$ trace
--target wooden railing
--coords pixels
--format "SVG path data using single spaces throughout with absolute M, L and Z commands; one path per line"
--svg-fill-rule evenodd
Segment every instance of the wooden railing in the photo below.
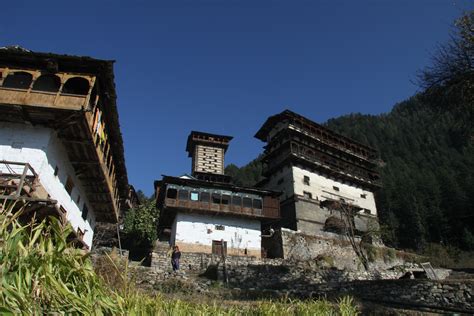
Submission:
M 265 205 L 265 199 L 264 202 L 263 208 L 259 209 L 251 207 L 245 207 L 237 205 L 225 204 L 219 204 L 210 202 L 206 202 L 174 199 L 170 198 L 166 198 L 164 207 L 171 207 L 187 209 L 192 210 L 200 210 L 207 211 L 215 213 L 232 214 L 249 216 L 265 218 L 280 218 L 279 201 L 277 198 L 269 198 L 277 201 L 270 207 Z
M 39 183 L 38 176 L 30 164 L 21 162 L 3 161 L 0 161 L 0 199 L 11 200 L 23 199 L 29 201 L 49 201 L 46 191 L 44 191 Z

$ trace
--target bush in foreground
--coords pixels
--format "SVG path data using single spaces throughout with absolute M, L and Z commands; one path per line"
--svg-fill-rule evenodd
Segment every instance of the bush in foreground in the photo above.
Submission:
M 5 207 L 5 203 L 0 203 L 0 314 L 26 314 L 30 315 L 51 314 L 122 315 L 358 315 L 351 298 L 342 298 L 336 306 L 324 300 L 300 301 L 263 301 L 236 307 L 227 307 L 220 304 L 203 304 L 187 302 L 182 300 L 169 300 L 159 295 L 154 297 L 138 292 L 128 278 L 127 271 L 113 265 L 115 261 L 111 259 L 111 264 L 117 272 L 116 277 L 120 278 L 113 287 L 108 285 L 94 270 L 88 254 L 71 246 L 67 241 L 67 237 L 72 231 L 72 227 L 64 225 L 55 218 L 51 218 L 38 224 L 21 225 L 18 220 L 19 213 L 12 213 L 13 206 Z

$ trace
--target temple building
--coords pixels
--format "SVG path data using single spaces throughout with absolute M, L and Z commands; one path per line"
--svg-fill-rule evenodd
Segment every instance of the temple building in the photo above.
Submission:
M 83 248 L 91 248 L 96 224 L 100 222 L 116 223 L 121 212 L 130 206 L 131 188 L 128 181 L 124 158 L 124 152 L 117 111 L 113 67 L 113 61 L 100 60 L 87 57 L 32 52 L 20 47 L 0 48 L 0 200 L 17 200 L 24 208 L 24 215 L 34 215 L 40 219 L 51 214 L 71 223 L 75 231 L 75 241 Z
M 298 230 L 305 234 L 316 235 L 329 231 L 333 231 L 341 220 L 341 208 L 350 209 L 355 215 L 353 219 L 356 230 L 361 232 L 369 230 L 369 223 L 376 223 L 377 211 L 373 192 L 379 188 L 379 175 L 375 169 L 377 153 L 374 149 L 338 134 L 306 118 L 286 109 L 279 114 L 269 117 L 254 137 L 266 143 L 263 158 L 263 180 L 256 186 L 267 189 L 282 191 L 281 199 L 281 226 L 293 230 Z
M 161 181 L 155 181 L 155 187 L 157 199 L 157 208 L 161 210 L 158 227 L 160 240 L 166 240 L 172 245 L 178 245 L 183 252 L 192 252 L 262 257 L 262 230 L 266 229 L 280 219 L 278 192 L 269 190 L 241 187 L 231 184 L 231 177 L 224 175 L 224 156 L 232 137 L 192 131 L 188 138 L 186 149 L 192 159 L 192 174 L 179 177 L 164 176 Z

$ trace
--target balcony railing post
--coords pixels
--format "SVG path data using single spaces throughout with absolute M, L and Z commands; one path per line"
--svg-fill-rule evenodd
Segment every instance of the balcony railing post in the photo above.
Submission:
M 25 179 L 26 176 L 29 168 L 29 164 L 26 163 L 24 167 L 23 172 L 20 179 L 15 196 L 17 198 L 19 198 L 21 194 L 21 191 L 23 187 Z

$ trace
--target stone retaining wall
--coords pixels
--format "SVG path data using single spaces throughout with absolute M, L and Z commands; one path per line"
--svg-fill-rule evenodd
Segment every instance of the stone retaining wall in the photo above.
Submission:
M 324 295 L 331 296 L 338 296 L 348 294 L 361 299 L 415 306 L 425 307 L 438 309 L 443 308 L 449 310 L 467 312 L 474 312 L 474 280 L 450 281 L 446 280 L 442 281 L 424 280 L 379 280 L 377 281 L 358 281 L 335 284 L 318 284 L 308 285 L 304 290 L 296 290 L 294 294 L 301 297 L 312 297 Z

